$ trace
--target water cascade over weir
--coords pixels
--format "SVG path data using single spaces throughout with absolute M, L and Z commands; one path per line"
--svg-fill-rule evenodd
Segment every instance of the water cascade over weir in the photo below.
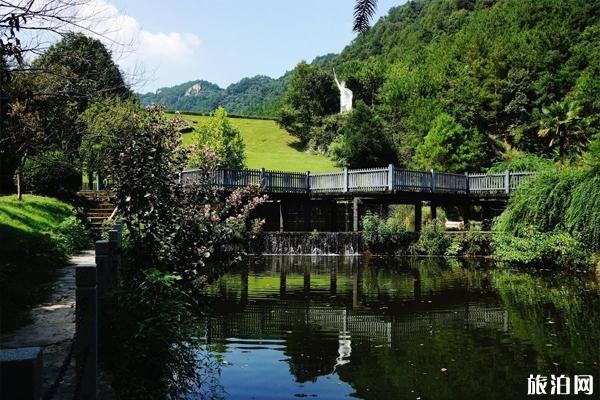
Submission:
M 361 233 L 357 232 L 263 232 L 255 239 L 251 241 L 249 251 L 252 254 L 277 255 L 357 255 L 362 253 L 365 249 Z

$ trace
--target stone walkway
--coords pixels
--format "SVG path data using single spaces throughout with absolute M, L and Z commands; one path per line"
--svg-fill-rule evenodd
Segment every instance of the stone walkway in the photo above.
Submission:
M 91 249 L 71 258 L 70 264 L 58 270 L 59 276 L 53 286 L 53 292 L 48 301 L 39 305 L 31 310 L 32 323 L 14 331 L 0 336 L 0 347 L 8 348 L 27 347 L 43 347 L 43 353 L 44 374 L 43 381 L 43 393 L 47 392 L 54 383 L 70 351 L 75 331 L 75 267 L 79 265 L 95 264 L 95 254 Z M 56 392 L 50 399 L 73 399 L 75 365 L 73 357 L 65 372 Z M 112 398 L 104 388 L 99 395 L 99 399 Z

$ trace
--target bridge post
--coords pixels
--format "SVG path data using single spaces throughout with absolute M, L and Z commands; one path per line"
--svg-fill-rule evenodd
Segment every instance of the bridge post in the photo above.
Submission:
M 430 205 L 430 219 L 433 220 L 437 219 L 437 206 L 435 203 L 431 202 Z
M 348 168 L 345 167 L 343 170 L 344 174 L 344 192 L 348 192 L 349 182 Z
M 421 231 L 422 223 L 422 202 L 418 201 L 420 202 L 415 203 L 415 214 L 414 212 L 415 218 L 415 232 L 419 232 Z
M 389 164 L 388 167 L 388 190 L 389 192 L 393 192 L 394 186 L 394 181 L 393 183 L 394 177 L 394 166 L 393 164 Z
M 350 230 L 350 215 L 349 208 L 350 205 L 348 201 L 345 201 L 344 204 L 344 213 L 345 217 L 344 224 L 344 230 L 345 232 L 349 232 Z
M 282 232 L 284 231 L 284 218 L 283 201 L 281 200 L 278 201 L 279 209 L 279 231 Z
M 306 174 L 305 188 L 307 193 L 311 192 L 310 191 L 310 171 L 307 171 Z
M 337 202 L 334 200 L 330 202 L 330 208 L 329 206 L 330 212 L 330 217 L 329 221 L 330 227 L 330 231 L 334 232 L 337 231 Z
M 260 185 L 261 186 L 265 187 L 266 186 L 265 179 L 265 168 L 261 168 L 260 173 L 259 179 Z
M 431 191 L 432 193 L 435 192 L 436 186 L 436 174 L 434 170 L 435 169 L 431 169 L 430 171 L 431 175 Z
M 359 231 L 359 227 L 360 217 L 359 213 L 360 201 L 361 203 L 360 198 L 357 197 L 353 199 L 353 231 L 355 232 Z
M 505 192 L 507 195 L 510 191 L 510 171 L 508 170 L 505 171 L 504 182 L 504 186 Z
M 465 172 L 466 184 L 465 183 L 466 194 L 469 195 L 470 193 L 469 172 Z
M 307 199 L 303 204 L 303 220 L 304 231 L 308 232 L 309 231 L 311 230 L 311 223 L 312 205 L 310 199 Z

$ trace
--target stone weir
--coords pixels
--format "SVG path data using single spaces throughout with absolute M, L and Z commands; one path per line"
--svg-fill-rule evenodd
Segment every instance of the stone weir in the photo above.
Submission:
M 251 241 L 249 251 L 252 254 L 275 255 L 358 255 L 365 251 L 365 245 L 360 232 L 263 232 L 255 239 Z

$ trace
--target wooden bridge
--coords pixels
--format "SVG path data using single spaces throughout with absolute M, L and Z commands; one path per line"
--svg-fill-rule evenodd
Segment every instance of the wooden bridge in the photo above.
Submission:
M 436 207 L 440 205 L 456 205 L 468 209 L 473 205 L 490 204 L 503 208 L 512 192 L 516 190 L 522 183 L 534 176 L 533 172 L 475 173 L 458 174 L 434 171 L 419 171 L 399 168 L 391 165 L 383 168 L 345 169 L 335 172 L 320 173 L 275 171 L 262 169 L 220 169 L 214 172 L 210 178 L 213 186 L 226 191 L 253 185 L 261 187 L 269 196 L 271 201 L 278 204 L 270 213 L 266 213 L 271 221 L 271 230 L 324 230 L 310 225 L 315 218 L 312 208 L 317 204 L 323 209 L 325 203 L 329 203 L 329 211 L 318 211 L 317 215 L 328 214 L 330 230 L 359 230 L 360 218 L 360 208 L 367 204 L 383 207 L 392 204 L 415 204 L 416 229 L 420 230 L 420 219 L 422 202 L 427 202 L 431 208 L 431 217 L 436 218 Z M 184 171 L 177 177 L 182 184 L 189 184 L 199 181 L 201 172 L 193 169 Z M 288 215 L 285 219 L 286 214 L 300 215 L 301 223 L 291 224 L 293 229 L 285 229 L 285 220 L 295 220 Z M 469 212 L 465 210 L 463 219 L 468 220 Z M 301 207 L 294 207 L 289 205 L 301 202 Z M 345 204 L 341 213 L 338 209 L 340 204 Z M 345 220 L 344 224 L 340 225 L 338 220 Z
M 297 193 L 333 195 L 343 193 L 387 193 L 402 192 L 435 193 L 479 196 L 486 195 L 507 195 L 535 174 L 530 172 L 509 172 L 490 174 L 472 173 L 458 174 L 433 171 L 421 171 L 402 169 L 390 165 L 385 168 L 347 169 L 338 172 L 316 173 L 304 172 L 306 173 L 277 171 L 261 169 L 219 169 L 212 175 L 212 184 L 217 187 L 229 190 L 252 185 L 261 186 L 268 193 Z M 182 172 L 179 178 L 183 183 L 193 182 L 198 179 L 199 170 L 187 170 Z

